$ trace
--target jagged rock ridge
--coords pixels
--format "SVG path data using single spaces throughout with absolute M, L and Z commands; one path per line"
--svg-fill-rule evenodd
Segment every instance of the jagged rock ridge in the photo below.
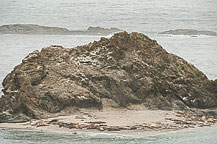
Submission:
M 108 99 L 117 103 L 121 106 L 126 106 L 130 104 L 141 104 L 151 109 L 176 109 L 199 108 L 215 108 L 217 105 L 217 80 L 213 81 L 208 80 L 206 76 L 195 67 L 176 55 L 168 53 L 155 41 L 140 33 L 132 33 L 122 32 L 116 34 L 109 39 L 103 38 L 97 42 L 95 41 L 86 45 L 68 49 L 58 46 L 51 46 L 40 51 L 34 51 L 24 58 L 21 64 L 15 67 L 13 71 L 7 75 L 3 82 L 3 90 L 4 94 L 0 101 L 0 110 L 3 114 L 0 117 L 1 121 L 22 121 L 31 118 L 42 118 L 48 113 L 56 113 L 68 107 L 89 108 L 94 108 L 103 109 L 102 99 Z

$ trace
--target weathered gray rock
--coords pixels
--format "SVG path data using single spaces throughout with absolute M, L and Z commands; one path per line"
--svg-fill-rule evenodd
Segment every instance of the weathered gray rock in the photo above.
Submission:
M 20 65 L 16 66 L 12 72 L 7 75 L 3 82 L 3 90 L 4 94 L 0 101 L 0 112 L 9 112 L 12 116 L 16 115 L 23 114 L 30 118 L 41 118 L 45 116 L 45 113 L 56 113 L 68 107 L 85 108 L 92 108 L 103 109 L 102 98 L 114 101 L 124 107 L 130 104 L 142 104 L 151 109 L 165 109 L 169 110 L 176 109 L 201 108 L 216 108 L 217 104 L 217 80 L 213 81 L 208 80 L 206 76 L 195 67 L 176 55 L 167 53 L 155 40 L 152 40 L 143 34 L 122 32 L 116 34 L 109 39 L 103 38 L 97 42 L 95 41 L 90 44 L 69 49 L 64 48 L 60 46 L 51 46 L 47 48 L 43 48 L 41 52 L 37 51 L 32 52 L 24 59 Z
M 165 34 L 180 35 L 203 35 L 216 36 L 217 34 L 217 33 L 212 31 L 208 31 L 202 30 L 202 31 L 190 29 L 177 29 L 175 30 L 171 30 L 158 33 L 161 34 Z
M 84 31 L 71 31 L 65 28 L 55 27 L 42 26 L 34 24 L 12 24 L 10 25 L 4 25 L 0 26 L 0 34 L 28 34 L 33 35 L 31 34 L 38 35 L 36 34 L 51 35 L 108 35 L 113 33 L 123 31 L 117 28 L 112 28 L 108 29 L 99 27 L 89 27 L 88 30 Z

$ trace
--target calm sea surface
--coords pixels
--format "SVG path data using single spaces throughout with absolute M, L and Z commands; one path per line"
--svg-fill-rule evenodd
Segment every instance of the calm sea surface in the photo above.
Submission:
M 4 129 L 0 129 L 0 140 L 1 144 L 216 144 L 217 142 L 217 138 L 216 134 L 217 132 L 217 128 L 213 129 L 214 128 L 200 128 L 202 129 L 197 129 L 178 132 L 174 132 L 165 134 L 150 136 L 128 136 L 124 135 L 106 134 L 105 133 L 97 134 L 91 133 L 93 134 L 70 134 L 56 133 L 37 131 L 12 130 Z
M 189 62 L 193 64 L 200 70 L 206 74 L 209 79 L 217 79 L 217 37 L 211 36 L 199 36 L 195 37 L 187 36 L 181 36 L 159 35 L 158 33 L 162 31 L 181 28 L 186 28 L 200 30 L 209 30 L 217 32 L 217 0 L 0 0 L 0 25 L 20 23 L 25 24 L 36 24 L 50 26 L 66 27 L 71 30 L 85 30 L 90 26 L 99 26 L 107 28 L 116 27 L 130 32 L 134 31 L 143 33 L 156 40 L 168 51 L 182 57 Z M 148 137 L 135 137 L 108 135 L 69 135 L 48 133 L 11 130 L 0 130 L 0 143 L 36 143 L 40 141 L 40 143 L 118 143 L 187 143 L 217 143 L 217 129 L 209 129 L 205 131 L 191 131 L 183 133 L 175 133 L 158 136 Z M 50 45 L 60 45 L 70 48 L 79 45 L 83 45 L 95 40 L 99 40 L 100 36 L 75 35 L 71 36 L 61 35 L 0 35 L 0 82 L 17 65 L 18 65 L 27 54 L 37 49 L 39 50 Z

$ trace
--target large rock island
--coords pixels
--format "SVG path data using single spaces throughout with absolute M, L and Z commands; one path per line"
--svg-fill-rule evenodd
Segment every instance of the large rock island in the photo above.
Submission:
M 78 31 L 72 31 L 66 28 L 55 27 L 43 26 L 38 25 L 34 24 L 13 24 L 9 25 L 4 25 L 0 26 L 0 34 L 20 34 L 37 35 L 108 35 L 113 33 L 123 31 L 117 28 L 110 28 L 110 29 L 99 27 L 89 27 L 86 31 L 82 31 L 76 30 Z
M 36 119 L 46 118 L 50 114 L 60 113 L 66 109 L 84 108 L 87 109 L 93 108 L 103 110 L 106 100 L 111 104 L 114 103 L 121 107 L 126 107 L 133 104 L 142 105 L 150 109 L 173 110 L 182 110 L 194 108 L 204 109 L 217 107 L 217 80 L 213 81 L 207 79 L 205 75 L 195 67 L 176 55 L 169 53 L 160 46 L 157 42 L 142 34 L 138 33 L 132 33 L 122 32 L 115 34 L 110 39 L 102 38 L 98 41 L 95 41 L 86 45 L 68 49 L 60 46 L 52 46 L 44 48 L 40 51 L 35 51 L 31 53 L 22 60 L 22 63 L 15 67 L 13 71 L 6 76 L 3 82 L 3 90 L 4 95 L 0 98 L 0 122 L 21 122 Z

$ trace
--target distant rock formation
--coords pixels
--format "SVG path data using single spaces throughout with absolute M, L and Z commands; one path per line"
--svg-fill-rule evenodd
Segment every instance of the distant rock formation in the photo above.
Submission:
M 210 31 L 201 31 L 190 29 L 177 29 L 175 30 L 171 30 L 158 33 L 161 34 L 165 34 L 180 35 L 203 35 L 216 36 L 217 34 L 216 32 Z
M 49 35 L 108 35 L 113 33 L 123 31 L 117 28 L 112 28 L 108 29 L 99 27 L 89 27 L 87 31 L 71 31 L 65 28 L 53 27 L 43 26 L 32 24 L 14 24 L 10 25 L 6 25 L 0 26 L 0 34 L 27 34 L 34 35 L 38 34 Z
M 14 24 L 10 25 L 6 25 L 0 26 L 0 33 L 3 34 L 68 34 L 69 32 L 69 30 L 65 28 L 53 27 L 41 26 L 33 24 Z
M 217 108 L 217 80 L 213 81 L 208 80 L 206 76 L 195 67 L 176 55 L 168 53 L 155 41 L 140 33 L 132 33 L 122 32 L 116 34 L 109 39 L 103 38 L 99 41 L 95 41 L 86 45 L 68 49 L 58 46 L 51 46 L 40 51 L 34 51 L 21 61 L 23 62 L 15 67 L 13 71 L 6 76 L 3 82 L 3 92 L 4 94 L 0 100 L 0 122 L 20 122 L 35 118 L 39 119 L 47 116 L 47 113 L 56 113 L 60 112 L 66 108 L 92 108 L 103 109 L 102 99 L 107 99 L 124 107 L 130 104 L 140 104 L 152 109 L 165 109 L 163 110 L 198 108 Z
M 113 28 L 107 29 L 100 27 L 89 27 L 87 31 L 85 32 L 89 33 L 93 33 L 93 34 L 97 33 L 101 34 L 105 33 L 109 34 L 122 31 L 123 30 L 121 30 L 117 28 Z

